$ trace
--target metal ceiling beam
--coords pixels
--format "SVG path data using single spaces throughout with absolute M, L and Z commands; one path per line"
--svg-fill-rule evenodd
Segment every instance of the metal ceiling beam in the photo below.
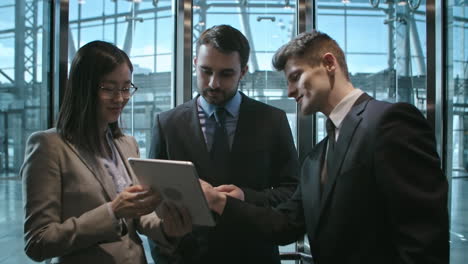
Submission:
M 240 23 L 243 31 L 248 40 L 250 40 L 250 54 L 249 58 L 250 64 L 249 72 L 254 72 L 258 70 L 259 68 L 255 50 L 255 47 L 249 21 L 249 17 L 246 14 L 247 10 L 245 6 L 245 5 L 240 4 L 242 5 L 239 5 L 240 12 L 239 17 L 240 15 Z

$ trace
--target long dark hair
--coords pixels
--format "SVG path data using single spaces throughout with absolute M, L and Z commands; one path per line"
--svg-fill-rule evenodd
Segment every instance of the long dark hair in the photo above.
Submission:
M 103 155 L 103 143 L 99 133 L 98 116 L 97 112 L 98 100 L 98 93 L 103 76 L 110 73 L 123 63 L 127 64 L 131 72 L 133 72 L 133 67 L 126 53 L 114 45 L 110 43 L 102 41 L 94 41 L 85 45 L 79 49 L 71 64 L 70 72 L 63 99 L 58 116 L 56 128 L 59 134 L 67 140 L 77 146 L 89 151 L 94 154 Z M 123 134 L 117 122 L 108 125 L 114 138 L 120 138 Z

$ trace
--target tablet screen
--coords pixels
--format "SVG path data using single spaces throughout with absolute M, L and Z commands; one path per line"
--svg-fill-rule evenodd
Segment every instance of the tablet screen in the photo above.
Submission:
M 147 185 L 160 192 L 164 199 L 184 205 L 190 211 L 193 225 L 210 226 L 216 226 L 211 212 L 206 201 L 197 176 L 196 170 L 192 162 L 186 161 L 180 161 L 153 159 L 128 158 L 129 162 L 136 175 L 142 184 Z

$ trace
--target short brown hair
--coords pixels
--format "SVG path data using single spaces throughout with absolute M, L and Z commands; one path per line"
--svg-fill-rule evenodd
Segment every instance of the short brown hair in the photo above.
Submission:
M 228 25 L 218 25 L 210 28 L 202 32 L 196 44 L 196 53 L 198 54 L 199 49 L 201 45 L 205 45 L 210 44 L 215 48 L 221 52 L 224 53 L 238 52 L 240 57 L 241 68 L 243 68 L 247 65 L 249 58 L 250 51 L 250 47 L 248 41 L 244 35 L 238 30 Z
M 349 81 L 349 75 L 345 56 L 343 51 L 339 46 L 336 41 L 326 34 L 318 31 L 315 31 L 302 33 L 281 47 L 275 54 L 272 61 L 273 66 L 276 70 L 281 71 L 285 68 L 287 61 L 292 57 L 306 57 L 312 67 L 320 64 L 322 55 L 328 52 L 332 53 L 336 58 L 345 76 Z

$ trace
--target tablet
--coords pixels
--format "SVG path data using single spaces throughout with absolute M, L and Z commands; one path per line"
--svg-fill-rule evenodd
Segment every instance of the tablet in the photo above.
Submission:
M 130 165 L 142 184 L 147 185 L 160 192 L 164 199 L 183 205 L 188 209 L 191 215 L 193 225 L 206 226 L 216 226 L 211 212 L 206 201 L 198 179 L 196 170 L 192 162 L 186 161 L 163 160 L 157 159 L 128 158 Z

